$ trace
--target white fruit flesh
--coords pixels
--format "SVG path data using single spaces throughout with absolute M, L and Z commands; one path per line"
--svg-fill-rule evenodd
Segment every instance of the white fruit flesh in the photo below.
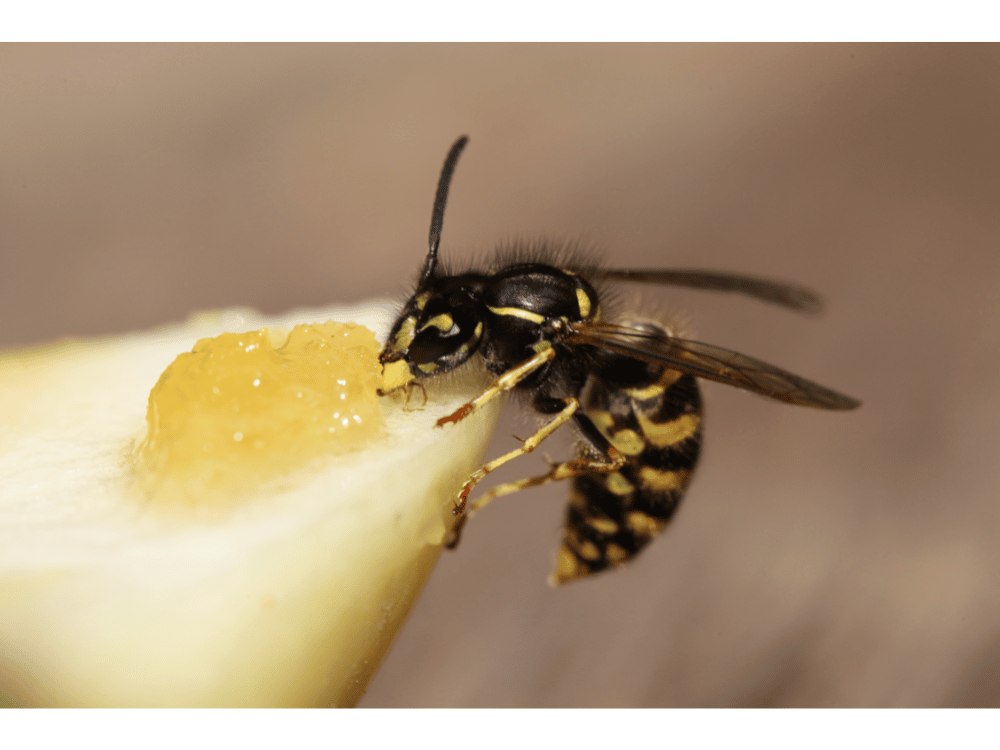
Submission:
M 273 706 L 354 705 L 376 670 L 439 555 L 449 525 L 454 494 L 482 458 L 496 415 L 495 407 L 439 430 L 433 423 L 472 396 L 484 381 L 479 372 L 430 388 L 427 408 L 404 412 L 400 399 L 382 399 L 385 434 L 361 450 L 315 460 L 270 477 L 255 493 L 240 484 L 223 503 L 172 504 L 141 488 L 142 470 L 133 459 L 144 434 L 147 397 L 165 367 L 199 339 L 233 331 L 337 320 L 361 323 L 385 338 L 391 307 L 372 305 L 351 310 L 307 311 L 270 319 L 245 311 L 203 315 L 171 329 L 88 342 L 71 342 L 0 354 L 0 697 L 6 704 L 96 706 Z

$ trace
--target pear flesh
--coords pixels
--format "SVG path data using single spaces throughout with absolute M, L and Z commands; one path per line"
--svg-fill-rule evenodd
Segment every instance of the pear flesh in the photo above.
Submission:
M 483 371 L 470 366 L 462 376 L 438 378 L 405 409 L 402 397 L 383 398 L 384 435 L 365 448 L 292 469 L 254 494 L 237 497 L 222 511 L 212 507 L 166 507 L 136 492 L 135 450 L 144 437 L 147 396 L 163 370 L 198 340 L 224 333 L 332 320 L 365 324 L 383 341 L 391 322 L 392 305 L 375 303 L 357 308 L 303 311 L 272 319 L 244 310 L 199 315 L 177 327 L 92 341 L 66 342 L 0 354 L 0 701 L 7 705 L 62 706 L 347 706 L 356 704 L 386 653 L 438 557 L 452 521 L 452 500 L 466 478 L 481 462 L 500 406 L 495 402 L 454 425 L 436 429 L 435 422 L 478 393 L 486 381 Z

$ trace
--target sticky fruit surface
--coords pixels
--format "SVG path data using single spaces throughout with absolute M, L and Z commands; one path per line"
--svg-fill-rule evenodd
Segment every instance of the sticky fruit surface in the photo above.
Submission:
M 376 391 L 380 383 L 379 348 L 372 331 L 360 325 L 329 321 L 321 324 L 298 324 L 288 333 L 261 329 L 240 333 L 230 332 L 198 341 L 191 352 L 180 354 L 165 370 L 150 393 L 146 418 L 146 436 L 137 452 L 141 487 L 159 502 L 223 503 L 253 492 L 259 486 L 320 458 L 363 448 L 383 433 L 383 422 Z

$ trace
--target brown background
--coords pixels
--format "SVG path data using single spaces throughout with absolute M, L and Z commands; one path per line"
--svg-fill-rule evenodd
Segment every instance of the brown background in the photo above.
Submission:
M 620 266 L 666 265 L 738 270 L 800 281 L 824 292 L 829 312 L 816 320 L 725 296 L 654 290 L 643 295 L 692 319 L 699 338 L 763 358 L 864 400 L 863 409 L 845 415 L 791 407 L 709 384 L 707 440 L 702 467 L 670 532 L 627 570 L 556 591 L 545 586 L 565 502 L 565 487 L 548 487 L 500 501 L 470 525 L 460 551 L 446 555 L 364 701 L 365 706 L 927 706 L 1000 704 L 1000 453 L 1000 310 L 1000 48 L 993 46 L 432 46 L 0 46 L 0 346 L 124 331 L 181 319 L 194 310 L 247 304 L 267 311 L 404 294 L 424 252 L 434 185 L 447 147 L 462 132 L 473 138 L 456 174 L 444 235 L 444 255 L 461 261 L 485 255 L 501 239 L 546 236 L 584 239 Z M 505 449 L 531 426 L 512 408 L 491 451 Z M 531 457 L 503 477 L 539 472 L 542 460 Z M 556 458 L 570 450 L 565 440 L 545 447 Z

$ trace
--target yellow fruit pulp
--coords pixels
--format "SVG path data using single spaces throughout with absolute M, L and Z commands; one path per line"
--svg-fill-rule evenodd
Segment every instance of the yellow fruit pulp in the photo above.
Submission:
M 363 326 L 332 322 L 296 326 L 282 342 L 282 334 L 264 329 L 243 333 L 225 333 L 215 338 L 199 340 L 191 352 L 179 355 L 165 370 L 150 393 L 147 414 L 147 436 L 137 451 L 140 467 L 140 487 L 156 500 L 179 500 L 194 504 L 211 504 L 255 494 L 260 485 L 322 457 L 360 449 L 382 434 L 382 421 L 376 391 L 380 381 L 379 348 L 373 333 Z

